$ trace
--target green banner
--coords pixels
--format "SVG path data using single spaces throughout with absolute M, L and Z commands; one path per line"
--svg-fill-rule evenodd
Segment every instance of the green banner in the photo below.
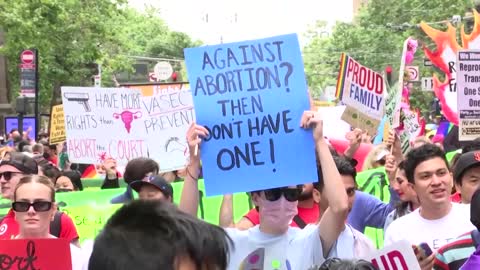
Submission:
M 93 239 L 103 227 L 108 219 L 121 205 L 114 205 L 110 204 L 110 200 L 114 197 L 125 192 L 125 188 L 101 190 L 99 188 L 104 181 L 101 179 L 83 179 L 83 183 L 87 188 L 79 192 L 57 193 L 56 198 L 59 208 L 70 216 L 75 224 L 82 241 L 88 239 Z M 390 196 L 387 176 L 383 167 L 376 169 L 370 170 L 358 173 L 356 179 L 359 189 L 375 196 L 388 204 Z M 202 180 L 199 180 L 200 202 L 198 216 L 208 222 L 215 224 L 219 224 L 219 214 L 222 196 L 205 197 L 204 185 Z M 234 194 L 234 218 L 236 222 L 253 207 L 249 201 L 249 197 L 244 193 Z M 383 246 L 383 229 L 366 228 L 365 233 L 379 248 Z M 177 182 L 172 184 L 174 191 L 174 200 L 177 205 L 180 199 L 183 182 Z M 0 215 L 6 214 L 10 208 L 11 202 L 4 200 L 0 200 Z M 446 157 L 450 160 L 455 153 L 448 153 Z
M 358 173 L 356 179 L 357 184 L 360 190 L 375 196 L 384 202 L 388 203 L 390 199 L 389 185 L 387 176 L 384 167 L 380 167 L 382 168 L 374 169 Z M 366 235 L 373 241 L 375 245 L 379 248 L 383 247 L 384 234 L 383 229 L 378 229 L 370 227 L 366 227 L 364 234 Z

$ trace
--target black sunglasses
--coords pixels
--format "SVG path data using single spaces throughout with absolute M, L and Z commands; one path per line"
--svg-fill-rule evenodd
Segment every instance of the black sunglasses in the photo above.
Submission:
M 264 190 L 265 198 L 269 201 L 274 201 L 279 200 L 283 193 L 283 195 L 287 201 L 293 202 L 298 200 L 302 192 L 302 188 L 276 188 L 274 189 Z
M 3 176 L 6 181 L 12 180 L 11 179 L 14 173 L 15 174 L 22 174 L 19 172 L 14 172 L 9 171 L 1 173 L 0 174 L 0 180 L 2 176 Z
M 32 205 L 36 212 L 43 212 L 48 211 L 50 210 L 52 206 L 52 202 L 46 201 L 37 201 L 32 203 L 28 202 L 13 202 L 12 205 L 13 210 L 17 212 L 27 212 L 30 208 Z

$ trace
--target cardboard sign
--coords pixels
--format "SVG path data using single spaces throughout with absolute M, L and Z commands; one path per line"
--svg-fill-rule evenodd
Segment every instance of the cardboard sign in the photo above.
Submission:
M 167 90 L 154 95 L 142 98 L 142 102 L 144 114 L 143 126 L 147 136 L 147 140 L 149 157 L 157 161 L 160 167 L 160 172 L 166 172 L 180 169 L 185 167 L 188 162 L 187 159 L 189 157 L 188 144 L 186 138 L 186 134 L 191 124 L 195 119 L 192 96 L 190 89 L 184 89 L 180 90 Z
M 97 88 L 75 87 L 62 87 L 62 97 L 64 108 L 68 155 L 70 160 L 75 163 L 95 164 L 100 162 L 107 156 L 114 158 L 120 166 L 126 165 L 129 160 L 139 157 L 147 157 L 146 131 L 141 128 L 145 116 L 142 112 L 140 91 L 126 88 Z
M 53 269 L 72 270 L 72 262 L 71 258 L 70 245 L 66 239 L 15 239 L 13 240 L 0 240 L 0 245 L 1 269 L 9 269 L 13 270 L 28 269 Z
M 49 140 L 51 144 L 55 144 L 64 142 L 66 139 L 65 131 L 64 114 L 63 105 L 56 105 L 52 107 L 51 116 Z
M 265 189 L 311 182 L 317 178 L 315 162 L 314 144 L 311 130 L 303 130 L 299 125 L 303 111 L 309 110 L 310 106 L 300 48 L 296 33 L 271 38 L 219 45 L 185 49 L 185 57 L 195 108 L 197 123 L 206 127 L 210 134 L 201 144 L 201 155 L 207 195 L 214 195 Z
M 401 241 L 395 243 L 375 252 L 363 259 L 370 261 L 375 265 L 377 269 L 382 270 L 389 270 L 393 269 L 404 270 L 421 270 L 411 245 L 408 241 Z
M 346 54 L 342 54 L 340 70 L 337 85 L 337 90 L 336 95 L 347 107 L 342 117 L 343 120 L 356 127 L 366 130 L 371 134 L 375 133 L 382 118 L 384 113 L 385 100 L 384 96 L 386 87 L 384 79 L 382 75 L 360 64 Z
M 469 141 L 478 138 L 480 134 L 480 76 L 478 76 L 480 69 L 480 50 L 463 50 L 458 52 L 457 57 L 456 69 L 457 73 L 457 86 L 458 92 L 457 105 L 459 116 L 459 141 Z

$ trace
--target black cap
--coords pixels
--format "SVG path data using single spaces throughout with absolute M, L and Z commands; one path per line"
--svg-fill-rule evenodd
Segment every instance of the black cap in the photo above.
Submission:
M 469 169 L 476 166 L 480 166 L 480 151 L 471 151 L 473 152 L 468 152 L 461 155 L 458 160 L 454 169 L 454 179 L 456 183 L 461 183 L 461 179 L 464 173 Z
M 38 166 L 36 161 L 32 158 L 22 153 L 16 152 L 9 152 L 11 153 L 7 153 L 1 161 L 0 166 L 5 165 L 9 165 L 14 167 L 24 174 L 38 174 Z
M 171 198 L 173 201 L 173 189 L 170 183 L 169 183 L 162 177 L 158 175 L 153 175 L 143 180 L 139 180 L 135 181 L 130 184 L 131 188 L 137 192 L 139 192 L 142 187 L 146 185 L 149 185 L 154 187 L 160 190 L 165 196 L 166 197 Z
M 477 189 L 473 195 L 471 200 L 470 209 L 470 220 L 473 225 L 478 229 L 476 230 L 480 230 L 480 189 Z

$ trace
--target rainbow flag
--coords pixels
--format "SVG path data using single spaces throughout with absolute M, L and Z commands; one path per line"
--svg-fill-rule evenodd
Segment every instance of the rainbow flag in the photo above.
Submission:
M 339 99 L 343 96 L 343 92 L 344 88 L 346 74 L 347 64 L 349 57 L 344 53 L 342 53 L 340 62 L 340 68 L 337 80 L 336 92 L 335 96 Z
M 453 126 L 453 124 L 451 122 L 447 121 L 442 121 L 439 125 L 437 130 L 436 135 L 443 135 L 445 138 Z
M 93 178 L 97 178 L 97 172 L 94 165 L 89 165 L 85 170 L 82 175 L 82 178 L 89 178 L 89 179 Z

